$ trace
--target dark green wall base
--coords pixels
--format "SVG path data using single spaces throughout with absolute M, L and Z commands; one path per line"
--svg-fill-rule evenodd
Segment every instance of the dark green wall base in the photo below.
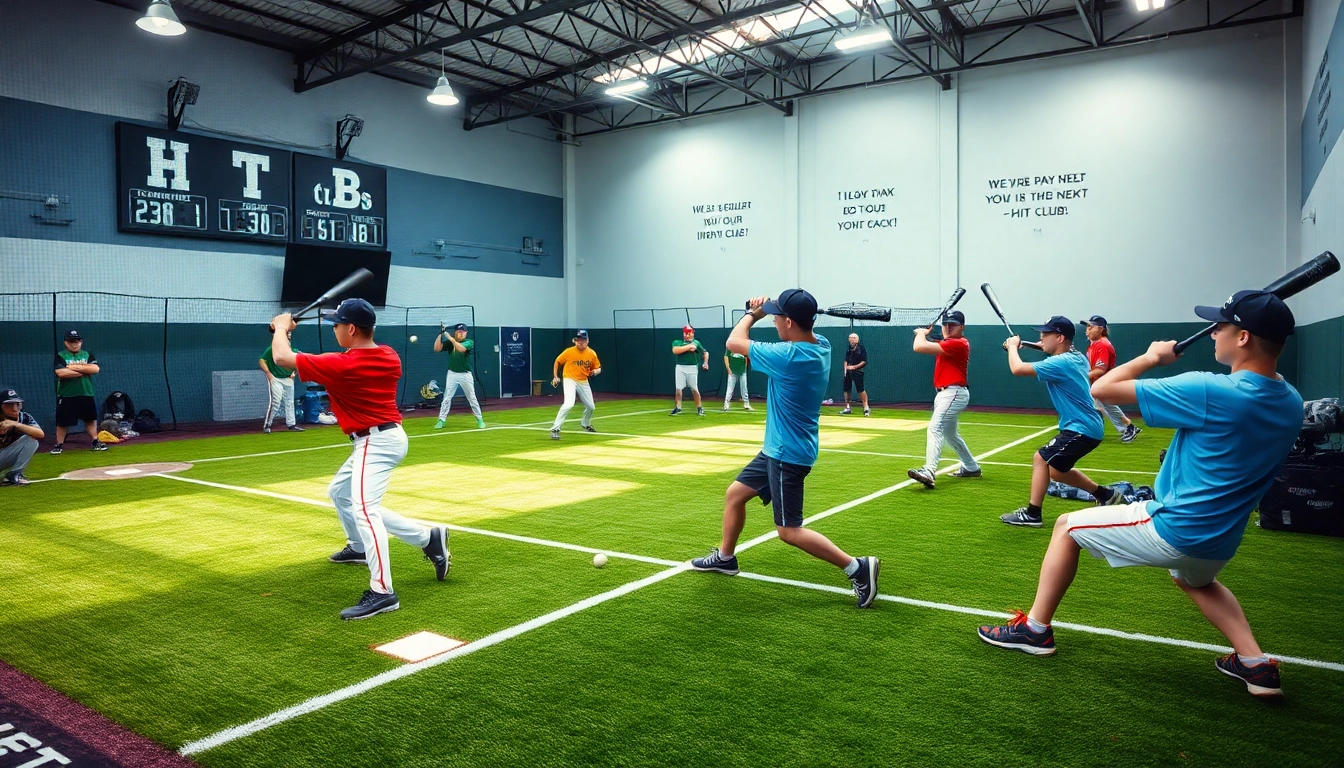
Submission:
M 1338 317 L 1299 328 L 1296 334 L 1297 347 L 1300 351 L 1298 359 L 1298 388 L 1305 399 L 1315 399 L 1323 397 L 1344 397 L 1344 317 Z

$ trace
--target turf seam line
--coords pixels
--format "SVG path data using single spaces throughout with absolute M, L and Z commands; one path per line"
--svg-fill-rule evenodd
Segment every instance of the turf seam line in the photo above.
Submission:
M 1100 635 L 1197 650 L 1209 651 L 1226 654 L 1232 652 L 1233 648 L 1206 643 L 1066 622 L 1054 621 L 1052 627 Z M 1001 619 L 1011 618 L 1011 614 L 1000 612 L 880 593 L 875 599 L 924 608 Z M 737 576 L 752 580 L 846 595 L 852 594 L 852 590 L 840 587 L 745 572 L 738 572 Z M 1344 672 L 1344 664 L 1321 660 L 1268 653 L 1274 658 L 1287 663 L 1340 672 Z

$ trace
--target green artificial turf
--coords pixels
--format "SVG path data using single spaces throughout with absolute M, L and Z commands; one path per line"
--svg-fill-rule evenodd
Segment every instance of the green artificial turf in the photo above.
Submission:
M 991 765 L 1326 765 L 1344 753 L 1344 672 L 1284 664 L 1285 703 L 1268 707 L 1212 668 L 1214 653 L 1059 629 L 1057 657 L 1034 658 L 985 646 L 973 634 L 982 617 L 890 602 L 858 612 L 851 596 L 711 574 L 683 573 L 313 713 L 194 756 L 207 765 Z M 152 461 L 196 461 L 181 477 L 314 500 L 318 506 L 156 477 L 114 482 L 55 481 L 2 490 L 0 563 L 12 580 L 0 603 L 0 657 L 140 732 L 174 748 L 399 666 L 370 647 L 423 629 L 474 641 L 661 571 L 663 566 L 615 558 L 599 571 L 586 553 L 463 532 L 453 534 L 454 571 L 441 585 L 418 550 L 393 542 L 391 566 L 402 610 L 364 622 L 343 623 L 335 616 L 367 586 L 367 569 L 325 562 L 344 540 L 324 490 L 349 448 L 335 429 L 127 445 L 36 459 L 28 476 L 41 480 L 75 468 Z M 723 490 L 755 451 L 764 410 L 667 417 L 663 401 L 600 402 L 596 436 L 569 427 L 559 442 L 548 439 L 550 408 L 486 413 L 491 429 L 476 431 L 464 416 L 435 433 L 431 418 L 409 419 L 410 454 L 394 476 L 386 506 L 422 519 L 673 561 L 696 557 L 718 542 Z M 988 458 L 982 479 L 939 478 L 937 490 L 898 486 L 923 452 L 926 413 L 878 410 L 871 419 L 827 420 L 821 458 L 807 481 L 807 512 L 813 515 L 876 492 L 886 493 L 813 524 L 851 554 L 883 558 L 882 593 L 996 612 L 1029 607 L 1049 531 L 1005 527 L 996 517 L 1025 503 L 1031 457 L 1052 419 L 1022 414 L 966 413 L 961 432 L 977 455 L 1026 439 Z M 1252 521 L 1240 552 L 1221 578 L 1241 599 L 1263 646 L 1272 653 L 1344 663 L 1337 597 L 1344 589 L 1344 540 L 1260 531 Z M 1086 556 L 1057 621 L 1222 645 L 1224 640 L 1159 569 L 1113 569 Z M 1149 428 L 1130 446 L 1113 435 L 1082 462 L 1101 482 L 1151 483 L 1170 432 Z M 772 539 L 739 555 L 748 572 L 845 588 L 843 573 Z M 753 503 L 743 541 L 773 531 L 768 509 Z M 1046 520 L 1087 505 L 1048 499 Z

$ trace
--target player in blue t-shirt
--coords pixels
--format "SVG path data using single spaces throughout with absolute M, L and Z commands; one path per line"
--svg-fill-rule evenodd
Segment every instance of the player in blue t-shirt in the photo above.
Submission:
M 746 466 L 726 491 L 721 547 L 712 548 L 708 555 L 691 561 L 696 570 L 735 574 L 739 572 L 735 549 L 745 522 L 747 502 L 756 497 L 772 507 L 780 540 L 843 569 L 851 582 L 860 608 L 869 608 L 876 595 L 880 563 L 877 557 L 852 558 L 819 532 L 803 528 L 804 480 L 817 459 L 820 409 L 828 382 L 831 358 L 829 340 L 812 332 L 818 304 L 809 293 L 798 288 L 784 291 L 776 301 L 762 296 L 749 302 L 750 311 L 735 325 L 726 343 L 727 351 L 749 356 L 755 369 L 768 375 L 766 432 L 762 451 Z M 772 315 L 781 343 L 751 342 L 749 329 L 767 314 Z
M 1023 362 L 1020 356 L 1021 338 L 1015 335 L 1003 343 L 1008 352 L 1010 370 L 1014 376 L 1034 377 L 1043 383 L 1059 416 L 1059 433 L 1034 455 L 1029 505 L 1000 516 L 1001 520 L 1010 525 L 1038 528 L 1042 526 L 1042 507 L 1050 481 L 1055 480 L 1086 491 L 1096 497 L 1098 505 L 1118 504 L 1124 498 L 1107 487 L 1097 484 L 1075 467 L 1076 463 L 1100 444 L 1104 436 L 1103 423 L 1099 414 L 1094 408 L 1089 388 L 1088 361 L 1073 345 L 1074 327 L 1070 319 L 1055 315 L 1043 325 L 1032 329 L 1040 333 L 1041 348 L 1049 357 L 1035 364 Z
M 1214 336 L 1216 361 L 1231 368 L 1230 375 L 1195 372 L 1164 379 L 1135 380 L 1147 370 L 1176 361 L 1174 342 L 1153 342 L 1146 354 L 1105 374 L 1093 384 L 1091 394 L 1104 403 L 1137 404 L 1146 423 L 1177 430 L 1155 484 L 1156 500 L 1060 515 L 1043 563 L 1036 597 L 1029 614 L 1018 612 L 1008 625 L 980 628 L 979 635 L 987 643 L 1039 655 L 1055 653 L 1051 619 L 1075 575 L 1082 548 L 1118 567 L 1144 565 L 1166 568 L 1201 611 L 1231 642 L 1234 652 L 1216 660 L 1217 670 L 1244 681 L 1252 695 L 1272 698 L 1282 696 L 1277 661 L 1264 655 L 1235 596 L 1215 578 L 1237 550 L 1248 520 L 1298 436 L 1302 418 L 1302 398 L 1276 371 L 1277 361 L 1287 339 L 1294 331 L 1294 315 L 1280 299 L 1264 291 L 1241 291 L 1221 307 L 1196 307 L 1196 315 L 1218 324 Z

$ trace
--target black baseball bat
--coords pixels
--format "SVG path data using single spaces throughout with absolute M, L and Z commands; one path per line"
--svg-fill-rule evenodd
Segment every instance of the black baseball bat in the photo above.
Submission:
M 940 312 L 928 326 L 930 332 L 940 320 L 945 319 L 946 315 L 957 305 L 966 292 L 964 288 L 958 287 L 945 304 Z
M 373 273 L 366 268 L 358 268 L 323 294 L 317 299 L 292 315 L 296 320 L 316 308 L 336 297 L 344 294 L 373 277 Z
M 1332 252 L 1326 251 L 1304 264 L 1287 273 L 1267 286 L 1263 290 L 1270 292 L 1281 299 L 1286 299 L 1302 291 L 1327 277 L 1340 271 L 1340 263 Z M 1202 338 L 1211 334 L 1218 325 L 1213 323 L 1188 338 L 1176 343 L 1174 350 L 1177 355 L 1181 354 L 1192 344 Z
M 982 292 L 993 310 L 1000 319 L 1012 337 L 1019 335 L 1013 330 L 1008 322 L 993 290 L 989 283 L 982 283 L 981 288 Z M 1022 341 L 1020 345 L 1037 349 L 1042 349 L 1041 345 L 1037 342 Z
M 892 312 L 890 308 L 873 305 L 856 303 L 850 303 L 824 308 L 820 308 L 816 311 L 821 314 L 839 317 L 854 320 L 868 320 L 884 322 L 890 322 Z M 744 305 L 744 309 L 749 313 L 752 308 L 748 300 Z

